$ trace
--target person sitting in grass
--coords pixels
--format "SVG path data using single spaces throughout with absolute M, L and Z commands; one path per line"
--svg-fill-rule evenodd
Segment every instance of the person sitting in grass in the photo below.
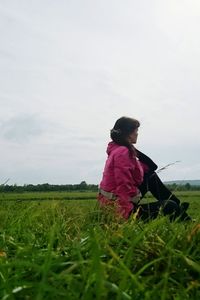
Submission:
M 139 121 L 135 119 L 127 117 L 122 117 L 117 120 L 110 134 L 112 141 L 108 143 L 107 151 L 108 157 L 106 161 L 103 173 L 103 177 L 99 186 L 98 200 L 101 206 L 115 206 L 118 215 L 126 219 L 128 219 L 132 213 L 137 213 L 137 217 L 144 220 L 156 218 L 161 210 L 164 215 L 169 215 L 171 221 L 177 218 L 181 220 L 191 220 L 186 211 L 188 209 L 189 203 L 185 202 L 181 204 L 180 200 L 163 184 L 156 172 L 157 166 L 149 157 L 138 150 L 133 146 L 137 143 L 138 129 L 140 125 Z M 155 202 L 145 204 L 141 204 L 141 200 L 149 190 L 157 201 Z

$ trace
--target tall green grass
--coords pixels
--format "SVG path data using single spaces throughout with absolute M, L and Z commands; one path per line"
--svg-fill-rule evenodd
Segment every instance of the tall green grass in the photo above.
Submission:
M 200 239 L 200 228 L 199 224 L 200 218 L 200 197 L 196 195 L 190 199 L 190 213 L 198 219 L 195 223 L 170 223 L 168 218 L 161 216 L 156 220 L 146 223 L 135 220 L 134 216 L 127 222 L 118 222 L 110 215 L 102 214 L 95 200 L 75 200 L 27 201 L 1 200 L 0 205 L 0 298 L 4 300 L 9 299 L 138 299 L 171 299 L 175 300 L 184 299 L 200 299 L 200 249 L 199 245 Z

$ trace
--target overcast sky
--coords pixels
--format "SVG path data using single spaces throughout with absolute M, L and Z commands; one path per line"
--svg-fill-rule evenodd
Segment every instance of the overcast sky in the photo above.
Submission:
M 176 161 L 180 161 L 159 174 L 165 180 L 184 179 L 200 179 L 200 18 L 200 0 L 194 0 L 139 0 L 57 0 L 8 0 L 0 2 L 0 176 L 0 184 L 10 177 L 9 184 L 45 183 L 45 182 L 61 184 L 70 183 L 80 183 L 83 179 L 88 183 L 98 183 L 101 177 L 106 155 L 106 147 L 109 140 L 109 132 L 116 120 L 123 115 L 139 119 L 141 123 L 137 147 L 151 157 L 161 167 Z

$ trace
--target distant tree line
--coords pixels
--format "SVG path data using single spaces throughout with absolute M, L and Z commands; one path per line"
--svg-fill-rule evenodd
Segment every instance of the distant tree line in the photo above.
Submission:
M 34 185 L 32 184 L 26 184 L 22 186 L 14 184 L 15 185 L 7 185 L 9 184 L 4 185 L 0 185 L 0 192 L 14 192 L 18 193 L 25 192 L 41 192 L 60 191 L 66 191 L 70 192 L 75 191 L 79 192 L 78 191 L 82 192 L 87 191 L 98 191 L 98 185 L 92 184 L 88 184 L 84 181 L 83 181 L 79 184 L 69 184 L 61 185 L 49 184 L 47 183 Z
M 0 193 L 5 192 L 14 192 L 18 193 L 25 192 L 40 192 L 61 191 L 65 191 L 69 192 L 78 191 L 76 192 L 92 191 L 97 192 L 98 190 L 98 185 L 92 184 L 88 184 L 84 181 L 83 181 L 79 184 L 69 184 L 61 185 L 49 184 L 47 183 L 34 185 L 32 184 L 26 184 L 22 186 L 16 184 L 12 185 L 4 184 L 0 185 Z M 200 191 L 200 185 L 192 185 L 189 183 L 187 183 L 183 185 L 179 185 L 175 183 L 171 184 L 167 184 L 166 186 L 172 191 Z
M 172 184 L 166 184 L 167 187 L 172 191 L 200 191 L 200 185 L 192 185 L 189 183 L 179 185 L 179 184 L 174 183 Z

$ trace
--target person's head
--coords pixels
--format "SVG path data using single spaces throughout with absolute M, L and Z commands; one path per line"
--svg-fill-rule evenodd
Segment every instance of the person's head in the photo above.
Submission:
M 130 150 L 133 143 L 134 144 L 137 142 L 138 130 L 140 123 L 138 120 L 132 118 L 126 117 L 120 117 L 115 123 L 113 129 L 111 129 L 110 136 L 113 141 L 118 144 L 121 145 L 127 146 Z

